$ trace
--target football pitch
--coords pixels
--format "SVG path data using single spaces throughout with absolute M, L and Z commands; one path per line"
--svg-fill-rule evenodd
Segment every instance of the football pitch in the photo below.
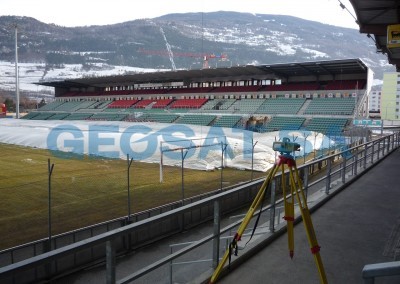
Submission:
M 126 216 L 128 212 L 128 160 L 95 158 L 86 156 L 71 156 L 63 158 L 55 157 L 50 151 L 6 144 L 0 144 L 1 153 L 0 160 L 0 249 L 3 249 L 43 238 L 48 237 L 49 187 L 49 180 L 51 185 L 51 203 L 52 235 L 61 233 L 120 217 Z M 130 195 L 131 213 L 136 213 L 148 209 L 181 200 L 182 196 L 182 171 L 181 167 L 163 166 L 163 183 L 160 183 L 160 164 L 139 163 L 134 160 L 129 169 L 130 181 Z M 221 184 L 221 170 L 203 171 L 188 169 L 184 169 L 183 184 L 185 198 L 194 196 L 219 189 Z M 231 186 L 251 179 L 251 172 L 224 167 L 222 174 L 223 186 Z M 263 177 L 266 173 L 258 172 L 253 172 L 253 178 Z M 49 179 L 49 160 L 51 165 L 55 165 Z

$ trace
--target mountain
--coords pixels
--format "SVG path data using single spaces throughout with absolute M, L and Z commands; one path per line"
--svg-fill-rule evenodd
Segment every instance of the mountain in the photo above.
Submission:
M 131 67 L 158 69 L 200 69 L 204 63 L 203 54 L 216 55 L 208 60 L 210 67 L 222 67 L 252 64 L 266 64 L 356 58 L 361 58 L 375 72 L 375 78 L 383 79 L 383 72 L 394 71 L 394 67 L 388 64 L 386 56 L 376 53 L 376 48 L 372 39 L 354 29 L 344 28 L 288 16 L 241 13 L 220 11 L 211 13 L 196 13 L 170 14 L 156 18 L 136 20 L 113 25 L 74 27 L 65 27 L 52 24 L 46 24 L 29 17 L 0 16 L 0 61 L 14 62 L 15 50 L 14 25 L 18 26 L 19 63 L 36 64 L 40 74 L 35 74 L 37 81 L 58 79 L 46 75 L 55 68 L 62 69 L 71 64 L 81 76 L 96 76 L 96 71 L 120 69 L 126 68 L 126 72 L 134 72 Z M 20 77 L 29 77 L 28 73 Z M 171 57 L 169 51 L 176 55 Z

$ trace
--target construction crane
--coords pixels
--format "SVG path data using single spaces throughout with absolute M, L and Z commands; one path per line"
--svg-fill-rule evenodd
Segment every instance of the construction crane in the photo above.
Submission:
M 185 57 L 198 58 L 202 58 L 203 62 L 203 69 L 207 69 L 210 68 L 209 65 L 209 59 L 221 59 L 219 60 L 224 61 L 228 60 L 227 54 L 223 54 L 217 55 L 213 53 L 203 53 L 181 52 L 175 52 L 175 51 L 171 53 L 173 57 Z M 138 52 L 143 53 L 149 55 L 168 56 L 172 56 L 170 52 L 166 50 L 155 50 L 139 49 Z

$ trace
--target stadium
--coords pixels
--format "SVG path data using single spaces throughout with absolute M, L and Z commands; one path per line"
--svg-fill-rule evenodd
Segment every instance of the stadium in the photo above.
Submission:
M 303 147 L 300 156 L 305 156 L 316 149 L 347 146 L 343 142 L 343 132 L 351 127 L 353 119 L 367 113 L 367 97 L 372 80 L 372 75 L 367 66 L 359 59 L 269 65 L 167 72 L 146 73 L 124 76 L 79 79 L 45 83 L 40 83 L 55 88 L 55 101 L 27 114 L 20 122 L 12 121 L 6 126 L 8 130 L 2 133 L 13 133 L 2 139 L 11 139 L 21 145 L 46 149 L 68 151 L 78 154 L 105 156 L 111 158 L 124 158 L 128 155 L 135 160 L 170 165 L 180 165 L 179 153 L 172 153 L 174 149 L 191 147 L 191 153 L 185 163 L 185 167 L 210 170 L 220 166 L 220 142 L 229 145 L 224 166 L 265 171 L 273 165 L 275 154 L 271 149 L 272 141 L 281 139 L 284 135 L 295 136 Z M 77 149 L 66 148 L 62 140 L 63 133 L 55 133 L 62 125 L 62 132 L 73 132 L 74 137 L 85 135 L 84 143 L 89 139 L 88 133 L 93 133 L 95 128 L 98 135 L 94 139 L 100 140 L 101 133 L 112 135 L 114 151 L 100 151 L 101 141 L 88 142 Z M 44 131 L 42 135 L 26 138 L 29 128 L 36 126 Z M 118 129 L 110 132 L 112 125 L 118 125 Z M 73 131 L 67 128 L 73 120 Z M 254 152 L 251 162 L 249 152 Z M 141 129 L 145 124 L 146 130 Z
M 209 283 L 222 282 L 264 283 L 270 280 L 282 283 L 345 283 L 358 283 L 363 277 L 366 283 L 373 283 L 375 278 L 397 275 L 384 283 L 398 283 L 398 199 L 398 162 L 399 132 L 385 131 L 379 121 L 366 120 L 373 73 L 360 58 L 335 60 L 240 66 L 225 68 L 155 72 L 118 76 L 96 77 L 37 83 L 55 89 L 55 100 L 17 119 L 0 119 L 0 142 L 2 146 L 2 233 L 0 257 L 0 278 L 2 283 Z M 361 32 L 375 35 L 377 50 L 387 53 L 390 64 L 398 64 L 398 53 L 386 46 L 386 25 L 399 21 L 397 10 L 368 3 L 369 8 L 359 8 L 359 1 L 353 1 Z M 386 18 L 387 10 L 397 14 Z
M 40 246 L 44 250 L 60 248 L 60 244 L 81 240 L 80 232 L 87 232 L 89 227 L 91 236 L 117 227 L 135 224 L 149 214 L 154 215 L 159 210 L 167 212 L 210 196 L 215 196 L 224 191 L 236 190 L 238 183 L 249 184 L 242 189 L 253 193 L 235 203 L 229 200 L 223 214 L 239 210 L 250 202 L 263 174 L 273 166 L 277 159 L 277 153 L 271 148 L 274 143 L 288 137 L 302 146 L 293 155 L 298 162 L 317 161 L 332 154 L 341 156 L 343 151 L 369 141 L 372 132 L 353 126 L 353 119 L 365 115 L 373 74 L 361 59 L 338 60 L 194 70 L 183 70 L 108 77 L 89 78 L 39 83 L 55 88 L 55 100 L 17 120 L 9 119 L 1 121 L 0 142 L 36 149 L 50 150 L 50 154 L 40 154 L 48 157 L 48 221 L 48 239 L 45 232 L 36 236 L 43 239 L 3 251 L 4 258 L 17 253 L 28 254 L 32 247 Z M 135 210 L 131 210 L 131 197 L 128 196 L 128 211 L 126 216 L 126 200 L 124 196 L 126 174 L 118 161 L 128 161 L 128 195 L 129 191 L 129 171 L 131 163 L 147 163 L 155 166 L 143 168 L 138 164 L 134 167 L 145 178 L 151 176 L 153 191 L 145 190 L 134 199 L 154 200 L 150 202 L 135 203 Z M 123 240 L 121 249 L 141 247 L 187 228 L 198 226 L 209 220 L 210 216 L 201 214 L 194 219 L 185 220 L 158 232 L 147 233 L 139 237 L 137 232 L 128 245 Z M 118 194 L 119 202 L 107 195 L 99 195 L 105 202 L 92 204 L 116 219 L 98 216 L 89 210 L 90 202 L 72 206 L 74 199 L 107 191 Z M 99 173 L 92 166 L 86 169 L 73 160 L 78 157 L 81 161 L 93 156 L 98 166 L 108 167 L 105 172 Z M 66 191 L 70 197 L 52 209 L 50 203 L 50 186 L 56 195 Z M 314 163 L 308 171 L 312 175 L 327 169 L 327 161 Z M 67 167 L 61 166 L 65 174 L 52 174 L 54 163 L 57 170 L 63 158 L 73 162 Z M 46 228 L 46 219 L 32 216 L 30 222 L 36 222 L 41 228 Z M 81 214 L 94 217 L 88 221 L 101 223 L 81 223 Z M 57 216 L 67 213 L 69 222 L 50 215 L 51 211 Z M 85 267 L 94 261 L 92 256 L 79 264 Z M 29 273 L 18 278 L 17 282 L 23 282 L 32 277 Z M 62 270 L 65 274 L 72 266 L 54 271 L 56 277 Z M 28 154 L 26 161 L 39 163 Z M 145 187 L 138 178 L 136 187 Z M 35 190 L 47 184 L 42 180 Z M 194 175 L 201 181 L 195 186 Z M 119 209 L 110 211 L 110 204 Z M 81 224 L 82 229 L 71 226 Z M 106 179 L 101 178 L 96 175 L 105 175 Z M 203 183 L 208 179 L 208 187 Z

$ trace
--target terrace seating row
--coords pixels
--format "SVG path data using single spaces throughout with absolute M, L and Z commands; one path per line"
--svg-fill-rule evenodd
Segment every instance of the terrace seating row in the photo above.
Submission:
M 79 109 L 82 104 L 86 104 L 87 101 L 68 101 L 70 102 L 65 102 L 52 110 L 56 111 L 60 111 L 73 112 Z M 93 103 L 95 102 L 90 102 Z
M 212 99 L 208 101 L 201 107 L 201 110 L 212 110 L 210 111 L 219 110 L 226 110 L 230 108 L 236 100 L 237 99 Z
M 251 114 L 255 113 L 260 106 L 265 102 L 265 99 L 243 99 L 235 101 L 235 102 L 232 106 L 236 112 L 243 113 Z
M 37 115 L 36 115 L 29 119 L 34 120 L 46 120 L 51 117 L 54 113 L 46 112 L 39 112 L 41 113 L 37 113 Z
M 106 101 L 96 101 L 92 102 L 92 101 L 87 101 L 93 103 L 91 104 L 87 103 L 89 104 L 87 106 L 83 105 L 80 106 L 80 111 L 85 110 L 91 110 L 98 109 L 100 110 L 105 108 L 110 104 L 113 102 L 108 100 Z
M 52 113 L 54 114 L 50 117 L 46 119 L 55 120 L 63 120 L 67 118 L 70 114 L 68 113 Z
M 126 118 L 128 121 L 137 122 L 149 122 L 168 123 L 173 123 L 178 117 L 179 119 L 179 115 L 174 114 L 154 113 L 148 112 L 142 114 L 138 116 L 134 115 L 130 115 Z
M 112 103 L 107 106 L 107 108 L 128 108 L 132 106 L 138 102 L 138 100 L 134 99 L 132 100 L 116 100 L 112 102 Z
M 179 117 L 179 115 L 175 114 L 170 114 L 152 113 L 148 113 L 146 119 L 148 121 L 164 123 L 172 123 L 176 121 Z
M 331 118 L 315 117 L 317 118 L 312 118 L 306 127 L 309 130 L 327 134 L 331 133 L 335 133 L 336 134 L 342 132 L 348 122 L 348 119 L 344 118 Z
M 222 99 L 218 105 L 217 106 L 218 109 L 221 110 L 227 110 L 235 103 L 236 99 Z
M 355 105 L 355 100 L 352 98 L 318 98 L 312 100 L 303 114 L 321 114 L 342 115 L 352 115 L 354 111 Z
M 92 116 L 92 114 L 90 113 L 72 113 L 67 117 L 66 116 L 65 120 L 85 120 Z
M 161 99 L 157 100 L 149 99 L 144 99 L 137 102 L 137 103 L 132 106 L 132 107 L 137 108 L 145 108 L 151 105 L 151 108 L 165 108 L 174 100 L 172 99 Z
M 223 100 L 221 99 L 212 99 L 214 100 L 210 100 L 205 103 L 200 109 L 203 110 L 211 110 L 215 109 L 218 104 Z
M 274 117 L 265 125 L 266 131 L 292 130 L 296 130 L 300 129 L 305 120 L 305 118 L 301 117 Z
M 200 125 L 207 126 L 211 124 L 216 118 L 216 116 L 212 115 L 193 115 L 189 114 L 191 115 L 184 115 L 177 119 L 176 122 L 176 123 L 187 124 Z
M 35 116 L 39 115 L 39 112 L 31 112 L 27 114 L 22 117 L 21 118 L 21 119 L 25 119 L 29 120 L 34 118 Z
M 217 119 L 213 124 L 212 126 L 217 127 L 226 127 L 231 128 L 235 127 L 242 118 L 241 116 L 232 116 L 226 115 L 228 116 L 222 116 L 218 118 Z
M 203 98 L 205 99 L 181 99 L 173 101 L 169 106 L 172 109 L 179 108 L 198 109 L 209 100 L 207 99 Z
M 55 109 L 65 103 L 63 102 L 65 101 L 54 101 L 45 105 L 40 108 L 40 111 L 50 111 Z
M 95 101 L 85 100 L 87 101 L 80 101 L 80 103 L 77 107 L 76 110 L 87 109 L 97 104 L 97 102 Z
M 127 114 L 117 113 L 106 113 L 102 112 L 104 113 L 98 113 L 94 114 L 88 118 L 86 119 L 91 120 L 96 120 L 113 121 L 121 121 L 125 119 L 126 116 L 127 118 Z
M 256 110 L 256 113 L 263 114 L 297 114 L 306 100 L 307 99 L 299 98 L 288 98 L 290 99 L 283 98 L 280 98 L 276 99 L 269 99 L 265 100 L 261 106 Z
M 22 117 L 22 119 L 33 120 L 46 120 L 55 115 L 55 113 L 51 112 L 31 112 L 26 115 Z M 67 113 L 66 115 L 68 115 Z

